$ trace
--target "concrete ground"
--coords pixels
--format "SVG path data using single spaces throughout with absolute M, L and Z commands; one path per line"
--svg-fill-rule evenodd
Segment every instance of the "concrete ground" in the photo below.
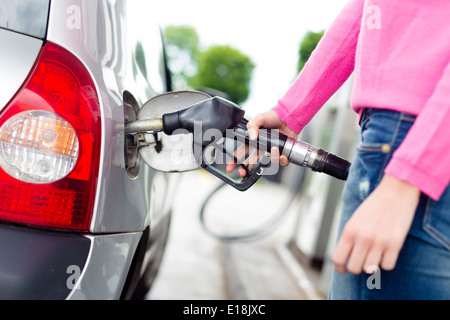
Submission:
M 240 243 L 223 242 L 207 233 L 202 227 L 199 217 L 200 208 L 210 192 L 220 184 L 220 180 L 202 170 L 182 174 L 174 209 L 171 229 L 165 255 L 155 283 L 146 298 L 151 300 L 288 300 L 323 299 L 298 263 L 287 249 L 286 245 L 292 235 L 295 216 L 295 209 L 289 211 L 278 227 L 267 237 L 256 241 Z M 206 208 L 206 222 L 209 231 L 220 235 L 246 233 L 264 224 L 274 225 L 272 218 L 288 195 L 286 186 L 262 180 L 246 192 L 239 192 L 230 187 L 223 188 L 213 197 Z

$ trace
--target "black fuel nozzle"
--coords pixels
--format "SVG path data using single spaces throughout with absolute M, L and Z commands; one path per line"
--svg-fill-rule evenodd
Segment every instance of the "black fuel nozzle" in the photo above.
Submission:
M 260 161 L 253 169 L 248 171 L 246 176 L 239 181 L 231 177 L 226 173 L 217 168 L 217 163 L 214 163 L 216 154 L 221 153 L 230 157 L 234 157 L 234 153 L 228 151 L 222 138 L 230 138 L 234 140 L 238 137 L 243 137 L 240 142 L 249 142 L 248 136 L 245 125 L 248 121 L 244 119 L 245 111 L 235 104 L 227 100 L 220 97 L 214 97 L 198 103 L 186 109 L 176 112 L 163 115 L 163 124 L 164 132 L 169 135 L 188 132 L 194 134 L 194 154 L 196 161 L 200 163 L 202 168 L 219 178 L 239 191 L 244 191 L 250 188 L 261 176 L 263 168 L 269 164 L 266 156 L 265 161 Z M 196 152 L 195 146 L 202 146 L 202 151 L 200 155 Z
M 170 135 L 174 134 L 177 130 L 182 129 L 186 130 L 191 133 L 201 126 L 202 139 L 205 135 L 205 132 L 212 129 L 219 130 L 222 135 L 225 136 L 226 130 L 236 128 L 239 123 L 244 117 L 245 111 L 235 104 L 227 100 L 220 97 L 213 97 L 213 98 L 202 101 L 186 109 L 172 113 L 163 115 L 163 129 L 166 134 Z M 203 146 L 210 141 L 202 141 Z M 197 128 L 196 124 L 200 125 Z
M 250 140 L 247 128 L 248 121 L 244 118 L 245 111 L 235 104 L 225 99 L 218 97 L 213 98 L 202 101 L 184 110 L 164 115 L 162 119 L 163 131 L 169 135 L 188 132 L 194 134 L 194 145 L 202 145 L 201 166 L 208 171 L 240 191 L 244 191 L 251 187 L 264 173 L 265 168 L 270 165 L 270 152 L 272 147 L 276 147 L 280 150 L 280 154 L 285 155 L 291 163 L 312 169 L 317 172 L 322 172 L 342 180 L 347 179 L 350 162 L 301 141 L 294 140 L 275 130 L 260 128 L 260 134 L 256 141 Z M 262 160 L 257 163 L 251 171 L 246 168 L 247 174 L 239 183 L 214 167 L 209 154 L 214 153 L 215 149 L 221 148 L 223 153 L 237 160 L 233 152 L 227 151 L 225 147 L 212 140 L 204 139 L 208 130 L 214 130 L 220 132 L 221 137 L 242 142 L 259 150 L 263 155 Z

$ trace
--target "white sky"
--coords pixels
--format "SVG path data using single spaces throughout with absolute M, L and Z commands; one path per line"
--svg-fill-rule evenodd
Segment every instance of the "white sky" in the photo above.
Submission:
M 296 76 L 299 44 L 303 36 L 308 30 L 317 31 L 328 28 L 347 2 L 347 0 L 230 0 L 223 1 L 213 0 L 164 0 L 152 2 L 152 7 L 157 9 L 160 25 L 189 25 L 195 28 L 199 35 L 202 46 L 207 47 L 213 44 L 230 45 L 248 55 L 256 66 L 252 78 L 250 98 L 242 105 L 246 110 L 246 117 L 251 118 L 256 114 L 267 110 L 275 105 L 280 97 L 284 94 Z

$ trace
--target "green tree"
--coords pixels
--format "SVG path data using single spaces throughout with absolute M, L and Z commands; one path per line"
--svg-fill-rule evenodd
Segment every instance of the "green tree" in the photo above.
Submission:
M 218 90 L 224 92 L 230 100 L 238 104 L 244 102 L 248 98 L 250 91 L 250 84 L 253 70 L 255 66 L 248 56 L 236 49 L 226 45 L 217 45 L 209 47 L 206 51 L 200 53 L 198 57 L 198 68 L 196 74 L 188 79 L 188 84 L 194 88 L 200 88 L 204 87 Z
M 178 26 L 167 26 L 164 31 L 167 44 L 167 54 L 169 66 L 171 71 L 175 86 L 182 88 L 187 86 L 186 79 L 194 75 L 196 71 L 198 57 L 200 50 L 199 48 L 200 44 L 199 37 L 195 28 L 184 25 Z
M 325 32 L 324 30 L 319 32 L 314 32 L 310 31 L 306 33 L 301 42 L 299 51 L 298 72 L 300 72 L 303 68 L 306 63 L 314 50 L 321 39 Z

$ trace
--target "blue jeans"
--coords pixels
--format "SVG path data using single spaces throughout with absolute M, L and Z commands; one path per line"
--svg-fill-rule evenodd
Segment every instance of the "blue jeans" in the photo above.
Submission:
M 407 300 L 418 299 L 422 300 L 429 299 L 450 300 L 450 186 L 446 190 L 438 202 L 422 194 L 420 201 L 413 223 L 398 259 L 395 269 L 391 271 L 378 270 L 375 274 L 366 274 L 354 275 L 350 273 L 342 274 L 333 271 L 329 298 L 339 300 L 348 299 Z M 393 153 L 401 143 L 414 122 L 415 116 L 388 110 L 372 109 L 366 109 L 361 119 L 361 139 L 343 191 L 343 207 L 339 230 L 339 236 L 345 224 L 356 209 L 376 187 L 383 176 L 383 172 Z

